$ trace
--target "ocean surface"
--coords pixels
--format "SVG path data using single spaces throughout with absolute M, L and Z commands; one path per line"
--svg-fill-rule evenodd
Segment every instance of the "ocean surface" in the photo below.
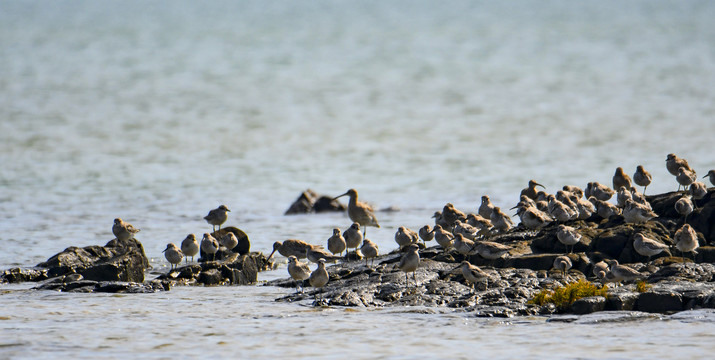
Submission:
M 640 163 L 655 177 L 647 193 L 670 192 L 679 186 L 664 166 L 668 152 L 686 158 L 701 176 L 715 167 L 712 148 L 715 131 L 715 7 L 714 1 L 519 1 L 515 2 L 433 1 L 0 1 L 0 262 L 0 269 L 34 266 L 69 246 L 103 245 L 112 238 L 112 219 L 120 217 L 141 229 L 138 235 L 152 264 L 148 280 L 169 269 L 161 251 L 171 242 L 178 243 L 189 233 L 203 234 L 212 228 L 202 218 L 221 203 L 232 209 L 227 223 L 248 233 L 254 251 L 270 251 L 272 242 L 293 237 L 323 245 L 335 227 L 346 228 L 351 223 L 345 214 L 283 216 L 283 212 L 307 188 L 332 197 L 357 188 L 361 200 L 398 211 L 376 213 L 382 228 L 369 228 L 368 235 L 385 252 L 395 248 L 394 234 L 399 225 L 415 229 L 432 222 L 431 215 L 448 201 L 464 211 L 475 211 L 485 193 L 498 206 L 512 208 L 529 179 L 536 179 L 553 193 L 567 183 L 584 187 L 590 180 L 609 184 L 617 166 L 632 174 Z M 483 319 L 446 309 L 395 308 L 379 309 L 311 308 L 310 303 L 288 304 L 273 301 L 292 290 L 263 286 L 174 288 L 169 292 L 144 295 L 71 294 L 29 290 L 34 284 L 0 285 L 0 358 L 249 358 L 333 358 L 347 353 L 356 358 L 629 358 L 701 358 L 715 351 L 715 312 L 705 310 L 669 315 L 614 313 L 577 317 Z M 259 275 L 259 281 L 288 277 L 285 266 Z

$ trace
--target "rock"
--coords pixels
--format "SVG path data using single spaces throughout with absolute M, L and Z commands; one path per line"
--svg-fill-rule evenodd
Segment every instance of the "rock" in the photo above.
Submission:
M 640 294 L 635 306 L 636 310 L 654 313 L 664 313 L 680 311 L 684 309 L 683 299 L 682 295 L 677 293 L 668 291 L 669 292 L 648 292 Z
M 223 278 L 221 273 L 217 268 L 212 268 L 200 272 L 198 276 L 198 282 L 205 285 L 217 285 L 221 283 Z
M 30 281 L 35 282 L 44 280 L 48 278 L 47 269 L 34 269 L 12 268 L 4 271 L 0 276 L 0 283 L 15 283 L 26 282 Z
M 607 298 L 604 310 L 624 311 L 629 311 L 634 309 L 640 295 L 640 293 L 632 292 L 622 292 L 620 293 L 610 294 Z
M 242 255 L 247 255 L 250 251 L 250 242 L 246 233 L 241 229 L 231 226 L 227 226 L 210 234 L 218 240 L 230 232 L 236 236 L 238 243 L 233 249 L 229 250 L 222 246 L 219 249 L 215 256 L 214 260 L 224 260 L 235 254 Z M 206 261 L 204 252 L 200 250 L 200 257 L 199 262 Z
M 47 277 L 54 277 L 74 273 L 81 274 L 85 279 L 99 281 L 144 282 L 144 271 L 150 267 L 142 245 L 138 240 L 132 239 L 122 243 L 116 239 L 110 241 L 104 246 L 70 247 L 50 258 L 45 262 L 38 264 L 37 268 L 47 268 Z
M 331 197 L 325 196 L 321 196 L 310 189 L 304 191 L 286 211 L 283 215 L 301 214 L 327 212 L 335 212 L 346 211 L 346 207 L 336 200 Z
M 109 281 L 97 281 L 68 276 L 64 277 L 53 278 L 34 288 L 38 290 L 49 290 L 65 292 L 96 293 L 153 293 L 159 291 L 166 291 L 170 289 L 164 284 L 155 281 L 144 283 Z
M 599 311 L 604 311 L 606 304 L 606 298 L 602 296 L 592 296 L 575 300 L 571 306 L 571 309 L 574 314 L 587 314 Z
M 157 280 L 169 282 L 174 285 L 194 285 L 198 284 L 209 285 L 218 285 L 222 284 L 231 285 L 247 285 L 257 283 L 258 272 L 272 269 L 272 262 L 266 258 L 265 254 L 258 252 L 254 252 L 244 256 L 235 256 L 231 260 L 221 261 L 210 261 L 182 266 L 157 277 Z

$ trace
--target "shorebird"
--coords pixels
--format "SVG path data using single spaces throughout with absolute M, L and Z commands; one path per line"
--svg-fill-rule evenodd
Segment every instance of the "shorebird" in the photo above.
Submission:
M 220 242 L 228 251 L 233 252 L 233 249 L 237 246 L 239 241 L 238 240 L 234 233 L 228 231 L 225 235 L 220 238 Z
M 608 272 L 609 268 L 608 264 L 604 261 L 602 260 L 594 264 L 592 271 L 593 275 L 600 278 L 599 276 L 599 272 L 604 272 L 604 275 Z
M 315 246 L 306 249 L 306 257 L 310 262 L 317 263 L 322 260 L 333 262 L 340 260 L 343 256 L 335 256 L 331 254 L 326 250 L 321 247 Z
M 418 242 L 419 237 L 418 234 L 414 231 L 410 229 L 403 226 L 400 226 L 395 234 L 395 241 L 400 249 L 401 251 L 405 247 Z
M 584 220 L 590 218 L 592 214 L 596 212 L 596 209 L 593 203 L 584 198 L 577 198 L 576 207 L 578 214 L 577 219 Z
M 680 229 L 676 231 L 674 238 L 676 247 L 683 255 L 687 252 L 693 252 L 693 259 L 697 253 L 696 249 L 699 247 L 698 236 L 694 229 L 688 224 L 684 224 Z
M 476 241 L 475 244 L 476 249 L 480 256 L 484 258 L 492 260 L 500 258 L 507 254 L 512 247 L 505 245 L 499 243 L 487 241 Z
M 623 210 L 622 214 L 626 223 L 634 223 L 639 224 L 647 222 L 653 218 L 657 217 L 657 213 L 653 212 L 649 205 L 646 205 L 638 203 L 633 200 L 627 200 Z
M 609 219 L 612 216 L 621 214 L 621 211 L 613 204 L 606 201 L 599 200 L 592 196 L 589 199 L 595 207 L 598 215 L 605 219 Z
M 639 254 L 647 257 L 649 263 L 651 257 L 660 253 L 668 249 L 669 246 L 647 237 L 641 233 L 634 233 L 634 239 L 633 246 L 635 251 Z
M 435 225 L 439 225 L 444 229 L 451 229 L 451 224 L 447 223 L 447 222 L 442 215 L 441 211 L 436 211 L 432 217 L 433 218 L 435 218 Z
M 429 225 L 425 225 L 417 231 L 420 239 L 426 244 L 427 241 L 430 241 L 434 239 L 434 234 L 432 229 Z
M 563 191 L 565 191 L 569 192 L 573 194 L 578 198 L 583 198 L 584 196 L 584 192 L 580 187 L 572 185 L 564 185 L 562 188 Z
M 613 185 L 613 189 L 618 189 L 622 186 L 627 189 L 631 189 L 632 183 L 630 176 L 625 173 L 622 167 L 617 167 L 614 175 L 612 179 Z
M 614 195 L 616 191 L 612 189 L 605 185 L 601 184 L 597 182 L 592 182 L 593 185 L 591 190 L 591 194 L 597 199 L 602 201 L 606 201 L 610 200 L 613 195 Z
M 347 251 L 346 252 L 346 259 L 350 249 L 354 248 L 357 249 L 361 244 L 364 238 L 363 234 L 360 230 L 360 225 L 357 223 L 353 223 L 350 227 L 343 232 L 343 236 L 346 242 Z
M 318 262 L 318 268 L 311 273 L 309 277 L 309 282 L 312 287 L 320 289 L 321 297 L 322 300 L 322 288 L 327 284 L 329 280 L 329 276 L 327 271 L 325 268 L 325 262 L 322 258 Z M 315 299 L 317 302 L 317 292 Z
M 483 218 L 481 215 L 471 213 L 467 215 L 466 223 L 470 225 L 475 227 L 480 230 L 480 236 L 484 233 L 488 232 L 488 230 L 492 228 L 492 224 L 490 219 Z
M 540 210 L 534 206 L 528 206 L 528 207 L 519 209 L 517 212 L 520 218 L 522 224 L 528 229 L 536 230 L 542 228 L 554 220 L 546 213 Z
M 646 196 L 642 193 L 638 192 L 636 188 L 633 186 L 630 190 L 632 200 L 637 203 L 644 205 L 645 205 L 650 209 L 652 209 L 650 204 L 645 197 Z
M 436 242 L 442 247 L 445 251 L 453 246 L 454 235 L 450 232 L 444 229 L 439 225 L 435 225 L 433 231 Z
M 306 251 L 314 246 L 304 241 L 296 239 L 289 239 L 282 242 L 276 241 L 273 245 L 273 250 L 269 255 L 268 259 L 270 259 L 276 251 L 283 256 L 288 257 L 293 256 L 299 259 L 306 258 Z
M 200 248 L 204 253 L 212 255 L 212 260 L 215 260 L 215 255 L 219 248 L 219 244 L 217 240 L 213 236 L 208 233 L 204 233 L 200 246 Z
M 678 174 L 676 175 L 676 179 L 679 184 L 678 190 L 680 190 L 680 186 L 683 186 L 684 189 L 687 189 L 687 187 L 697 180 L 697 176 L 695 172 L 687 169 L 683 167 L 678 169 Z
M 475 242 L 466 238 L 460 233 L 455 233 L 454 238 L 453 247 L 461 254 L 466 256 L 471 255 L 477 253 L 475 249 Z
M 645 274 L 641 273 L 634 269 L 625 265 L 619 264 L 617 260 L 612 260 L 610 259 L 606 261 L 609 266 L 609 272 L 612 276 L 613 282 L 619 283 L 623 281 L 629 281 L 634 280 L 645 277 Z
M 173 243 L 169 243 L 164 251 L 163 249 L 166 260 L 171 264 L 171 270 L 177 268 L 184 256 L 181 250 Z
M 116 218 L 113 225 L 112 230 L 113 233 L 118 240 L 123 242 L 128 240 L 134 238 L 134 234 L 138 233 L 141 230 L 136 228 L 132 225 L 123 221 L 121 218 Z
M 311 272 L 308 265 L 299 261 L 295 256 L 292 255 L 288 257 L 288 271 L 290 276 L 296 283 L 296 292 L 298 292 L 298 288 L 300 285 L 300 292 L 302 292 L 302 282 L 310 277 Z
M 473 226 L 458 220 L 455 224 L 453 231 L 452 230 L 453 234 L 458 234 L 456 233 L 462 234 L 466 238 L 472 240 L 476 239 L 480 235 L 480 230 Z
M 674 206 L 676 211 L 686 219 L 683 221 L 687 221 L 687 216 L 694 211 L 694 205 L 691 199 L 691 195 L 684 195 L 676 201 Z
M 523 189 L 519 195 L 526 196 L 534 201 L 537 197 L 538 192 L 536 188 L 536 186 L 541 186 L 539 187 L 545 188 L 545 187 L 534 180 L 533 179 L 528 181 L 528 187 Z
M 366 262 L 366 268 L 367 266 L 368 259 L 372 259 L 371 261 L 371 265 L 375 264 L 374 263 L 374 258 L 378 256 L 378 252 L 379 250 L 377 244 L 368 239 L 364 239 L 363 242 L 362 246 L 360 248 L 361 253 L 362 253 L 365 258 Z
M 452 227 L 457 221 L 466 221 L 466 214 L 463 212 L 455 208 L 453 204 L 447 203 L 443 208 L 442 212 L 442 216 L 445 221 Z
M 188 262 L 188 257 L 190 256 L 193 263 L 193 257 L 198 254 L 199 250 L 199 245 L 195 235 L 190 233 L 181 243 L 181 250 L 186 257 L 186 261 Z
M 327 241 L 327 246 L 329 251 L 333 254 L 340 254 L 342 257 L 342 252 L 346 250 L 347 246 L 346 240 L 341 234 L 340 228 L 333 228 L 333 234 Z
M 714 187 L 715 185 L 715 170 L 709 170 L 708 173 L 702 178 L 709 177 L 709 180 Z
M 561 255 L 556 257 L 553 264 L 553 268 L 562 271 L 563 278 L 566 279 L 566 273 L 571 269 L 572 265 L 570 258 L 564 255 Z
M 688 164 L 687 160 L 680 158 L 674 154 L 667 154 L 666 163 L 666 167 L 669 173 L 675 176 L 679 175 L 678 174 L 678 170 L 681 166 L 688 170 L 693 170 Z
M 495 229 L 504 232 L 508 231 L 513 225 L 513 221 L 509 215 L 501 211 L 499 207 L 493 207 L 490 217 L 491 222 Z
M 622 208 L 626 207 L 625 206 L 626 200 L 632 200 L 632 194 L 630 190 L 623 186 L 622 186 L 618 189 L 616 198 L 617 200 L 617 207 Z
M 484 218 L 487 219 L 491 219 L 492 209 L 493 211 L 494 206 L 491 202 L 489 196 L 485 195 L 484 194 L 481 198 L 481 203 L 478 209 L 478 214 Z
M 457 267 L 452 270 L 461 269 L 461 272 L 466 281 L 470 284 L 472 288 L 476 291 L 476 282 L 482 279 L 486 279 L 487 285 L 488 286 L 489 275 L 478 267 L 472 264 L 465 260 Z
M 699 200 L 704 198 L 707 194 L 707 186 L 705 183 L 698 181 L 694 181 L 690 186 L 689 191 L 692 196 L 692 199 Z
M 575 228 L 561 224 L 557 228 L 557 238 L 561 243 L 565 245 L 568 250 L 569 244 L 571 247 L 569 253 L 572 253 L 575 245 L 581 240 L 582 236 L 579 232 L 577 232 Z
M 366 227 L 369 226 L 380 228 L 372 207 L 366 203 L 358 201 L 358 192 L 354 189 L 349 189 L 347 192 L 334 198 L 333 201 L 345 195 L 349 196 L 349 201 L 347 210 L 349 218 L 354 222 L 364 227 L 363 236 L 366 235 Z
M 635 184 L 645 187 L 643 192 L 644 194 L 646 190 L 648 185 L 650 185 L 652 181 L 652 177 L 650 173 L 644 169 L 643 165 L 638 165 L 636 171 L 633 176 L 633 180 Z
M 221 205 L 217 208 L 209 211 L 209 212 L 204 218 L 207 222 L 213 226 L 213 232 L 215 232 L 217 225 L 221 230 L 221 226 L 227 219 L 227 212 L 231 212 L 225 205 Z
M 567 205 L 561 201 L 557 199 L 554 195 L 548 195 L 548 208 L 547 206 L 548 213 L 552 218 L 559 222 L 566 222 L 570 220 L 574 219 L 578 217 L 578 212 L 573 208 Z
M 417 285 L 415 272 L 419 265 L 420 261 L 419 251 L 418 253 L 419 247 L 415 244 L 411 244 L 408 248 L 405 254 L 402 256 L 398 265 L 398 268 L 404 272 L 405 272 L 407 285 L 409 285 L 408 277 L 407 273 L 412 272 L 413 274 L 413 279 L 415 283 L 415 288 Z

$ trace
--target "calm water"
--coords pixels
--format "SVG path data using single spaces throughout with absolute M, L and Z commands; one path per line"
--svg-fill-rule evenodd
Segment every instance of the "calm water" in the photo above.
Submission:
M 143 229 L 139 235 L 154 266 L 148 279 L 167 269 L 161 252 L 168 243 L 210 229 L 201 217 L 221 203 L 232 209 L 228 223 L 246 230 L 256 251 L 267 251 L 273 241 L 293 237 L 324 244 L 333 227 L 347 228 L 349 221 L 344 214 L 282 217 L 282 213 L 305 188 L 335 196 L 352 187 L 378 208 L 397 207 L 401 211 L 377 214 L 383 227 L 367 232 L 382 250 L 394 249 L 393 234 L 400 225 L 416 228 L 431 222 L 430 215 L 449 201 L 464 210 L 474 210 L 485 193 L 498 205 L 512 207 L 529 179 L 537 179 L 551 192 L 565 184 L 608 183 L 618 165 L 631 174 L 640 163 L 655 176 L 648 193 L 674 190 L 678 186 L 663 164 L 670 151 L 687 158 L 700 175 L 715 167 L 710 144 L 715 133 L 715 6 L 712 2 L 608 1 L 583 3 L 534 1 L 513 3 L 452 2 L 448 5 L 414 1 L 368 2 L 314 1 L 307 4 L 289 1 L 181 2 L 14 1 L 0 3 L 0 165 L 0 269 L 34 265 L 69 246 L 103 244 L 111 238 L 111 221 L 118 216 Z M 367 310 L 321 309 L 272 302 L 288 290 L 269 287 L 177 288 L 163 294 L 129 296 L 63 294 L 29 291 L 26 284 L 0 287 L 0 357 L 120 357 L 257 356 L 330 357 L 340 352 L 393 358 L 432 357 L 528 356 L 545 351 L 556 357 L 644 358 L 683 355 L 697 356 L 712 350 L 715 314 L 705 311 L 671 317 L 614 316 L 606 321 L 583 319 L 575 323 L 546 322 L 545 318 L 486 321 L 462 313 L 424 314 L 408 309 Z M 283 267 L 260 275 L 261 281 L 288 276 Z

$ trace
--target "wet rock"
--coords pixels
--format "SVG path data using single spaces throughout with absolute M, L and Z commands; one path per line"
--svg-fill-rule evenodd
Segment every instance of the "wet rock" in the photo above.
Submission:
M 680 311 L 684 310 L 683 298 L 681 294 L 669 291 L 667 292 L 648 292 L 640 294 L 640 295 L 636 303 L 636 310 L 654 313 L 664 313 Z
M 44 280 L 48 278 L 47 269 L 27 268 L 29 269 L 17 268 L 12 268 L 2 272 L 0 275 L 0 283 L 12 283 L 31 282 L 35 282 Z
M 258 272 L 273 268 L 273 263 L 262 253 L 256 252 L 243 256 L 234 253 L 235 256 L 224 261 L 211 261 L 181 266 L 164 274 L 158 275 L 157 280 L 166 281 L 174 285 L 246 285 L 254 284 L 257 282 Z
M 222 246 L 220 247 L 213 260 L 225 260 L 233 256 L 247 255 L 250 251 L 250 242 L 246 233 L 240 229 L 232 226 L 228 226 L 220 229 L 210 234 L 218 240 L 230 232 L 236 236 L 238 243 L 234 248 L 229 250 Z M 197 261 L 203 262 L 205 257 L 204 253 L 200 250 L 200 259 Z
M 104 246 L 70 247 L 50 258 L 45 262 L 38 264 L 37 268 L 47 268 L 47 277 L 54 277 L 74 273 L 81 274 L 85 279 L 99 281 L 144 282 L 144 271 L 150 267 L 142 245 L 138 240 L 132 239 L 122 242 L 116 239 L 110 241 Z
M 571 309 L 574 314 L 587 314 L 599 311 L 603 311 L 606 306 L 606 298 L 602 296 L 594 296 L 590 297 L 587 297 L 575 300 L 571 306 Z
M 205 285 L 217 285 L 221 283 L 223 278 L 221 273 L 216 268 L 212 268 L 200 272 L 198 276 L 198 282 Z
M 164 284 L 155 281 L 143 283 L 112 281 L 99 281 L 89 280 L 79 277 L 66 276 L 54 278 L 47 281 L 34 288 L 37 290 L 49 290 L 65 292 L 94 293 L 153 293 L 159 291 L 166 291 L 170 289 Z
M 319 195 L 311 189 L 308 189 L 304 191 L 286 211 L 284 215 L 315 213 L 326 212 L 337 212 L 346 211 L 346 207 L 338 201 L 333 199 L 332 197 L 324 196 Z
M 620 311 L 625 310 L 629 311 L 634 309 L 638 300 L 640 293 L 634 292 L 622 292 L 618 293 L 609 294 L 606 301 L 605 310 L 609 310 Z

